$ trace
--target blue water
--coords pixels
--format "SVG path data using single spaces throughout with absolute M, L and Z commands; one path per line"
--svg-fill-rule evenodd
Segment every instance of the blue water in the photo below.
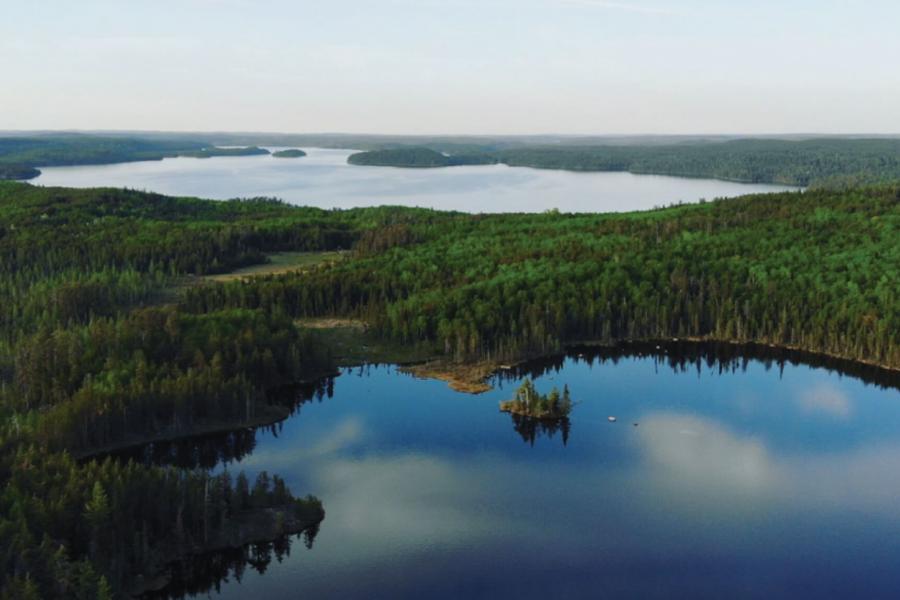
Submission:
M 354 151 L 307 148 L 308 156 L 295 159 L 276 158 L 266 155 L 201 159 L 186 157 L 107 165 L 41 167 L 42 174 L 30 182 L 38 185 L 79 187 L 125 187 L 179 196 L 193 196 L 223 200 L 238 197 L 277 197 L 294 204 L 327 208 L 345 208 L 386 205 L 418 206 L 469 212 L 540 212 L 555 208 L 565 212 L 616 212 L 648 209 L 673 203 L 797 189 L 779 185 L 738 183 L 714 180 L 620 173 L 576 172 L 490 165 L 427 169 L 350 166 L 345 160 Z
M 324 503 L 326 517 L 311 550 L 296 542 L 284 562 L 271 562 L 263 576 L 248 568 L 239 582 L 230 579 L 215 598 L 417 598 L 676 597 L 753 598 L 898 597 L 900 591 L 900 393 L 808 365 L 767 366 L 758 360 L 722 371 L 717 364 L 675 369 L 652 357 L 624 357 L 614 362 L 591 362 L 572 356 L 534 380 L 541 392 L 567 383 L 576 402 L 565 445 L 560 432 L 527 440 L 514 430 L 512 416 L 498 412 L 498 401 L 510 398 L 518 380 L 495 380 L 496 389 L 481 395 L 458 394 L 439 381 L 417 379 L 388 366 L 348 369 L 334 381 L 333 396 L 306 403 L 277 433 L 260 431 L 254 452 L 226 468 L 253 474 L 263 469 L 282 475 L 296 493 L 315 493 Z

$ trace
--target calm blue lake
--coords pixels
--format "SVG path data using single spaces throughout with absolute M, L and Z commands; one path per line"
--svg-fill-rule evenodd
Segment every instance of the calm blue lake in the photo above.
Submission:
M 295 541 L 288 556 L 264 566 L 264 575 L 248 565 L 239 581 L 231 575 L 213 598 L 600 598 L 604 597 L 813 598 L 884 598 L 900 596 L 900 399 L 897 389 L 805 364 L 784 363 L 648 346 L 646 350 L 594 357 L 574 354 L 495 377 L 493 391 L 479 395 L 458 394 L 439 381 L 417 379 L 388 365 L 348 369 L 333 380 L 331 392 L 305 403 L 276 431 L 260 431 L 242 459 L 215 467 L 254 474 L 263 469 L 282 475 L 295 492 L 321 497 L 327 514 L 310 550 Z M 565 434 L 519 424 L 497 408 L 528 374 L 542 392 L 567 384 L 576 403 Z
M 119 164 L 61 167 L 41 167 L 42 174 L 31 182 L 37 185 L 81 187 L 125 187 L 179 196 L 192 196 L 224 200 L 237 197 L 277 197 L 294 204 L 330 208 L 390 205 L 417 206 L 468 212 L 539 212 L 555 208 L 565 212 L 616 212 L 648 209 L 673 203 L 795 189 L 777 185 L 737 183 L 713 180 L 619 173 L 592 173 L 545 170 L 500 165 L 423 169 L 372 167 L 347 165 L 346 158 L 355 151 L 309 148 L 307 157 L 293 159 L 275 158 L 269 155 L 201 159 L 184 157 Z

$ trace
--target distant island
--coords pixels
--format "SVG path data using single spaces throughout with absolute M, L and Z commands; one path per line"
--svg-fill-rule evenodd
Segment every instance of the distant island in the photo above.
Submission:
M 308 154 L 306 152 L 300 149 L 288 149 L 284 150 L 278 151 L 272 153 L 272 156 L 278 158 L 295 158 L 304 157 Z
M 573 406 L 568 388 L 564 386 L 562 394 L 554 387 L 549 394 L 545 395 L 539 393 L 530 379 L 526 378 L 516 392 L 514 399 L 500 403 L 500 411 L 541 420 L 555 420 L 568 418 Z
M 469 153 L 462 155 L 454 155 L 446 154 L 424 147 L 403 147 L 361 152 L 350 155 L 347 160 L 348 164 L 363 166 L 387 166 L 411 168 L 430 168 L 469 165 L 495 164 L 497 160 L 489 155 L 481 153 Z
M 178 156 L 201 158 L 221 157 L 232 156 L 242 156 L 265 155 L 270 154 L 269 150 L 255 146 L 250 146 L 246 147 L 225 148 L 215 147 L 208 147 L 196 151 L 182 152 L 178 153 Z

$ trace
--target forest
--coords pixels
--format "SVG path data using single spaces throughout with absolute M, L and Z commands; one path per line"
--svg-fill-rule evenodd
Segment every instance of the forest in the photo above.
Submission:
M 900 246 L 896 243 L 900 221 L 900 192 L 894 185 L 845 191 L 824 190 L 750 196 L 639 213 L 599 215 L 570 214 L 445 216 L 426 223 L 411 222 L 365 233 L 356 246 L 357 258 L 302 277 L 287 275 L 262 280 L 188 290 L 183 305 L 189 311 L 205 311 L 238 308 L 264 309 L 301 317 L 344 315 L 364 319 L 379 333 L 405 343 L 430 342 L 455 360 L 505 360 L 531 354 L 545 354 L 577 341 L 689 337 L 779 345 L 897 368 L 900 364 L 900 323 L 896 308 L 900 290 Z
M 186 156 L 205 158 L 216 156 L 238 156 L 268 154 L 267 150 L 254 146 L 239 148 L 220 148 L 203 141 L 180 139 L 170 139 L 72 134 L 17 137 L 0 137 L 0 179 L 29 179 L 39 176 L 41 166 L 58 166 L 117 163 L 148 160 L 160 160 L 167 157 Z
M 330 372 L 330 358 L 285 316 L 250 310 L 215 311 L 202 315 L 184 312 L 173 301 L 183 280 L 265 260 L 265 253 L 282 249 L 335 249 L 352 245 L 359 224 L 380 214 L 330 216 L 327 211 L 296 209 L 268 199 L 219 202 L 169 198 L 124 190 L 67 190 L 0 181 L 0 479 L 0 525 L 3 598 L 77 598 L 120 597 L 140 573 L 152 575 L 151 567 L 178 549 L 206 549 L 260 509 L 298 531 L 321 521 L 321 507 L 316 499 L 298 499 L 274 476 L 249 489 L 242 476 L 214 479 L 202 471 L 91 459 L 97 452 L 123 444 L 191 434 L 206 426 L 228 429 L 257 423 L 263 411 L 283 418 L 288 412 L 274 405 L 269 390 Z
M 355 154 L 348 159 L 349 164 L 364 165 L 416 167 L 441 167 L 469 164 L 501 164 L 547 169 L 560 169 L 576 171 L 623 171 L 638 174 L 652 174 L 715 179 L 753 183 L 773 183 L 808 187 L 848 188 L 859 185 L 890 182 L 900 178 L 900 139 L 837 139 L 825 138 L 805 140 L 741 139 L 737 140 L 681 142 L 677 144 L 571 145 L 565 142 L 551 145 L 520 145 L 496 148 L 446 150 L 447 154 L 423 147 L 392 147 Z
M 530 378 L 526 378 L 517 390 L 513 399 L 508 401 L 501 401 L 500 406 L 501 411 L 541 420 L 557 420 L 567 418 L 571 412 L 573 405 L 567 385 L 561 393 L 555 386 L 548 394 L 542 394 L 538 392 Z
M 410 346 L 427 346 L 450 361 L 515 360 L 556 352 L 572 343 L 681 338 L 775 345 L 889 368 L 900 368 L 900 245 L 900 189 L 893 185 L 761 195 L 626 214 L 528 214 L 472 215 L 393 207 L 325 211 L 259 198 L 218 202 L 123 190 L 46 188 L 0 181 L 0 525 L 3 598 L 116 597 L 173 548 L 201 551 L 262 507 L 298 519 L 297 530 L 321 519 L 322 506 L 313 498 L 299 499 L 274 474 L 252 484 L 239 474 L 212 476 L 202 468 L 98 458 L 98 452 L 142 441 L 175 438 L 203 430 L 242 429 L 284 409 L 277 388 L 331 374 L 334 364 L 327 345 L 294 322 L 297 318 L 338 317 L 364 320 L 373 335 Z M 266 262 L 269 252 L 344 250 L 345 258 L 299 272 L 213 284 L 202 276 Z M 517 430 L 532 443 L 538 429 L 513 415 Z
M 531 147 L 505 150 L 496 154 L 498 161 L 513 166 L 593 171 L 626 171 L 639 174 L 653 174 L 721 179 L 731 181 L 839 188 L 847 188 L 864 184 L 884 183 L 900 179 L 900 139 L 832 139 L 793 140 L 745 139 L 708 143 L 686 143 L 673 145 L 636 146 Z

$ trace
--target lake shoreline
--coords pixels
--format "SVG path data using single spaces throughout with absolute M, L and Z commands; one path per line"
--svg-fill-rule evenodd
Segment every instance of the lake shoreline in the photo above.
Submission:
M 34 186 L 87 188 L 102 187 L 141 189 L 172 196 L 202 197 L 223 201 L 237 197 L 276 197 L 294 205 L 331 209 L 385 206 L 414 206 L 471 214 L 540 213 L 554 208 L 565 213 L 618 213 L 649 210 L 673 204 L 795 190 L 796 186 L 773 183 L 746 183 L 717 178 L 689 177 L 604 170 L 566 169 L 498 164 L 467 166 L 484 168 L 453 170 L 429 168 L 384 167 L 368 169 L 346 163 L 355 150 L 308 148 L 308 155 L 300 160 L 277 160 L 267 156 L 230 157 L 227 161 L 212 160 L 190 161 L 186 158 L 41 168 L 42 174 L 30 182 Z
M 617 340 L 579 340 L 564 344 L 560 351 L 528 354 L 511 361 L 483 360 L 457 362 L 443 358 L 424 356 L 420 360 L 412 359 L 392 362 L 363 360 L 342 361 L 339 368 L 346 369 L 373 364 L 391 364 L 401 372 L 417 378 L 441 381 L 457 392 L 478 395 L 493 390 L 489 380 L 499 374 L 513 372 L 527 364 L 555 357 L 572 355 L 580 350 L 602 349 L 609 350 L 654 346 L 658 349 L 670 349 L 673 344 L 699 348 L 705 345 L 724 345 L 742 353 L 750 354 L 761 349 L 789 355 L 768 358 L 824 367 L 869 383 L 880 375 L 893 383 L 887 385 L 900 388 L 900 369 L 866 360 L 856 360 L 824 352 L 814 352 L 795 346 L 733 340 L 723 340 L 708 336 L 691 336 L 672 338 L 636 338 Z M 144 438 L 133 437 L 101 448 L 72 454 L 79 462 L 163 442 L 187 441 L 211 435 L 230 433 L 243 430 L 253 430 L 274 425 L 288 419 L 295 411 L 286 406 L 261 402 L 254 409 L 257 414 L 252 418 L 241 423 L 207 422 L 194 427 L 189 432 L 181 431 Z M 337 370 L 323 372 L 295 383 L 295 385 L 314 385 L 330 377 L 338 377 L 342 371 Z M 854 370 L 860 368 L 872 371 L 869 377 Z M 822 365 L 822 359 L 836 363 L 831 365 Z
M 231 433 L 243 430 L 251 430 L 274 425 L 290 417 L 295 408 L 279 404 L 272 404 L 263 400 L 256 402 L 253 408 L 254 416 L 239 423 L 210 419 L 191 427 L 189 431 L 164 432 L 150 436 L 135 436 L 98 448 L 94 448 L 81 452 L 72 453 L 72 457 L 79 461 L 85 461 L 142 447 L 157 443 L 185 441 L 206 436 Z M 338 370 L 324 371 L 311 377 L 295 382 L 292 386 L 314 385 L 322 381 L 340 374 Z
M 853 372 L 860 368 L 872 370 L 875 377 L 879 375 L 898 381 L 895 385 L 900 386 L 900 368 L 867 360 L 858 360 L 831 353 L 811 351 L 794 345 L 719 339 L 711 336 L 692 336 L 667 338 L 636 338 L 616 340 L 579 340 L 563 344 L 560 351 L 529 354 L 506 363 L 494 360 L 485 360 L 457 363 L 442 358 L 416 364 L 402 365 L 402 371 L 423 379 L 433 379 L 446 382 L 452 390 L 472 394 L 480 394 L 494 389 L 487 381 L 498 374 L 535 361 L 561 355 L 568 355 L 581 349 L 613 349 L 634 344 L 643 345 L 655 345 L 688 344 L 696 346 L 707 344 L 720 344 L 739 350 L 757 350 L 761 349 L 789 353 L 787 360 L 806 364 L 819 363 L 823 360 L 834 361 L 833 369 L 861 379 L 868 380 Z
M 298 535 L 317 527 L 325 519 L 325 511 L 321 507 L 307 506 L 286 505 L 282 506 L 246 510 L 230 519 L 228 531 L 218 532 L 212 540 L 203 544 L 195 544 L 186 548 L 175 542 L 170 543 L 168 548 L 160 554 L 166 558 L 147 563 L 146 574 L 140 574 L 135 577 L 135 582 L 127 594 L 132 598 L 140 598 L 147 594 L 163 592 L 172 582 L 172 570 L 174 565 L 180 561 L 193 557 L 246 546 L 258 543 L 268 543 L 285 536 Z

